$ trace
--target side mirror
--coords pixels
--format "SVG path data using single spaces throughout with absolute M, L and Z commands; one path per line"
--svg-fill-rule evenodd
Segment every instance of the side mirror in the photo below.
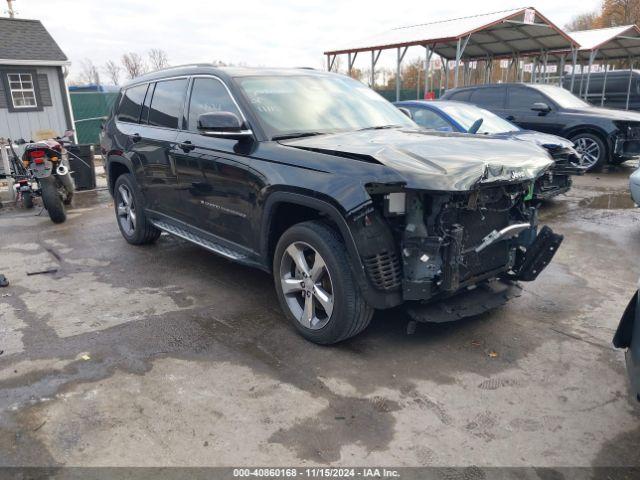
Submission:
M 543 114 L 545 114 L 551 111 L 551 107 L 546 103 L 542 102 L 537 102 L 532 105 L 531 110 L 539 112 Z
M 468 130 L 467 134 L 468 133 L 473 134 L 476 134 L 482 125 L 483 123 L 483 118 L 481 117 L 474 122 Z
M 397 107 L 400 111 L 408 117 L 408 118 L 413 119 L 412 115 L 410 110 L 404 107 Z
M 201 114 L 198 118 L 198 130 L 202 135 L 220 138 L 233 139 L 239 140 L 248 138 L 253 136 L 253 132 L 249 129 L 246 129 L 238 116 L 231 112 L 212 112 Z

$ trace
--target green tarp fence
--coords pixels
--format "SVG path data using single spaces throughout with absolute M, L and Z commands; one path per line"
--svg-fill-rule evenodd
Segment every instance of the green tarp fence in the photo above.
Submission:
M 77 143 L 86 144 L 97 144 L 99 140 L 100 127 L 103 122 L 103 117 L 108 116 L 112 106 L 118 94 L 117 92 L 70 92 L 70 96 L 75 122 L 75 127 Z

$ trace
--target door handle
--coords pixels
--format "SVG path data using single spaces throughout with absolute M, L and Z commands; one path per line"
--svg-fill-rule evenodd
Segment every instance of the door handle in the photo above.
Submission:
M 515 119 L 516 118 L 512 115 L 508 115 L 506 118 L 507 121 L 514 121 Z
M 131 137 L 132 142 L 135 143 L 136 143 L 142 139 L 142 138 L 139 133 L 134 133 Z
M 178 144 L 178 146 L 183 152 L 187 153 L 195 149 L 195 145 L 192 144 L 192 142 L 188 140 Z

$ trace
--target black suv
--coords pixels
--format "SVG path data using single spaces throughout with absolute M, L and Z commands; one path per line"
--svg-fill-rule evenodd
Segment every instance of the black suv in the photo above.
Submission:
M 520 290 L 516 280 L 533 280 L 549 262 L 563 238 L 545 227 L 538 231 L 535 210 L 530 201 L 534 181 L 553 165 L 543 148 L 530 144 L 424 131 L 383 98 L 355 80 L 339 75 L 309 70 L 225 69 L 199 65 L 173 68 L 144 76 L 123 87 L 102 133 L 101 144 L 119 228 L 129 244 L 155 242 L 164 230 L 228 258 L 272 273 L 282 309 L 304 337 L 318 343 L 333 343 L 357 334 L 368 325 L 374 310 L 405 304 L 414 319 L 429 321 L 452 320 L 496 307 Z M 447 302 L 446 308 L 432 307 L 435 300 Z
M 567 90 L 554 85 L 514 83 L 516 84 L 491 84 L 453 89 L 446 92 L 441 98 L 448 100 L 455 100 L 475 104 L 495 113 L 525 129 L 549 133 L 565 137 L 574 142 L 577 150 L 585 156 L 583 165 L 591 169 L 599 169 L 607 163 L 618 164 L 640 154 L 640 113 L 594 107 L 580 99 Z

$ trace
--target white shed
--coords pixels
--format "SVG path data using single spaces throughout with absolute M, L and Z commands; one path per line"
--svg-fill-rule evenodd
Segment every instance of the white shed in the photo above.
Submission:
M 33 140 L 51 133 L 61 136 L 67 130 L 72 130 L 74 123 L 65 78 L 65 69 L 71 64 L 66 56 L 39 20 L 0 18 L 0 138 Z

